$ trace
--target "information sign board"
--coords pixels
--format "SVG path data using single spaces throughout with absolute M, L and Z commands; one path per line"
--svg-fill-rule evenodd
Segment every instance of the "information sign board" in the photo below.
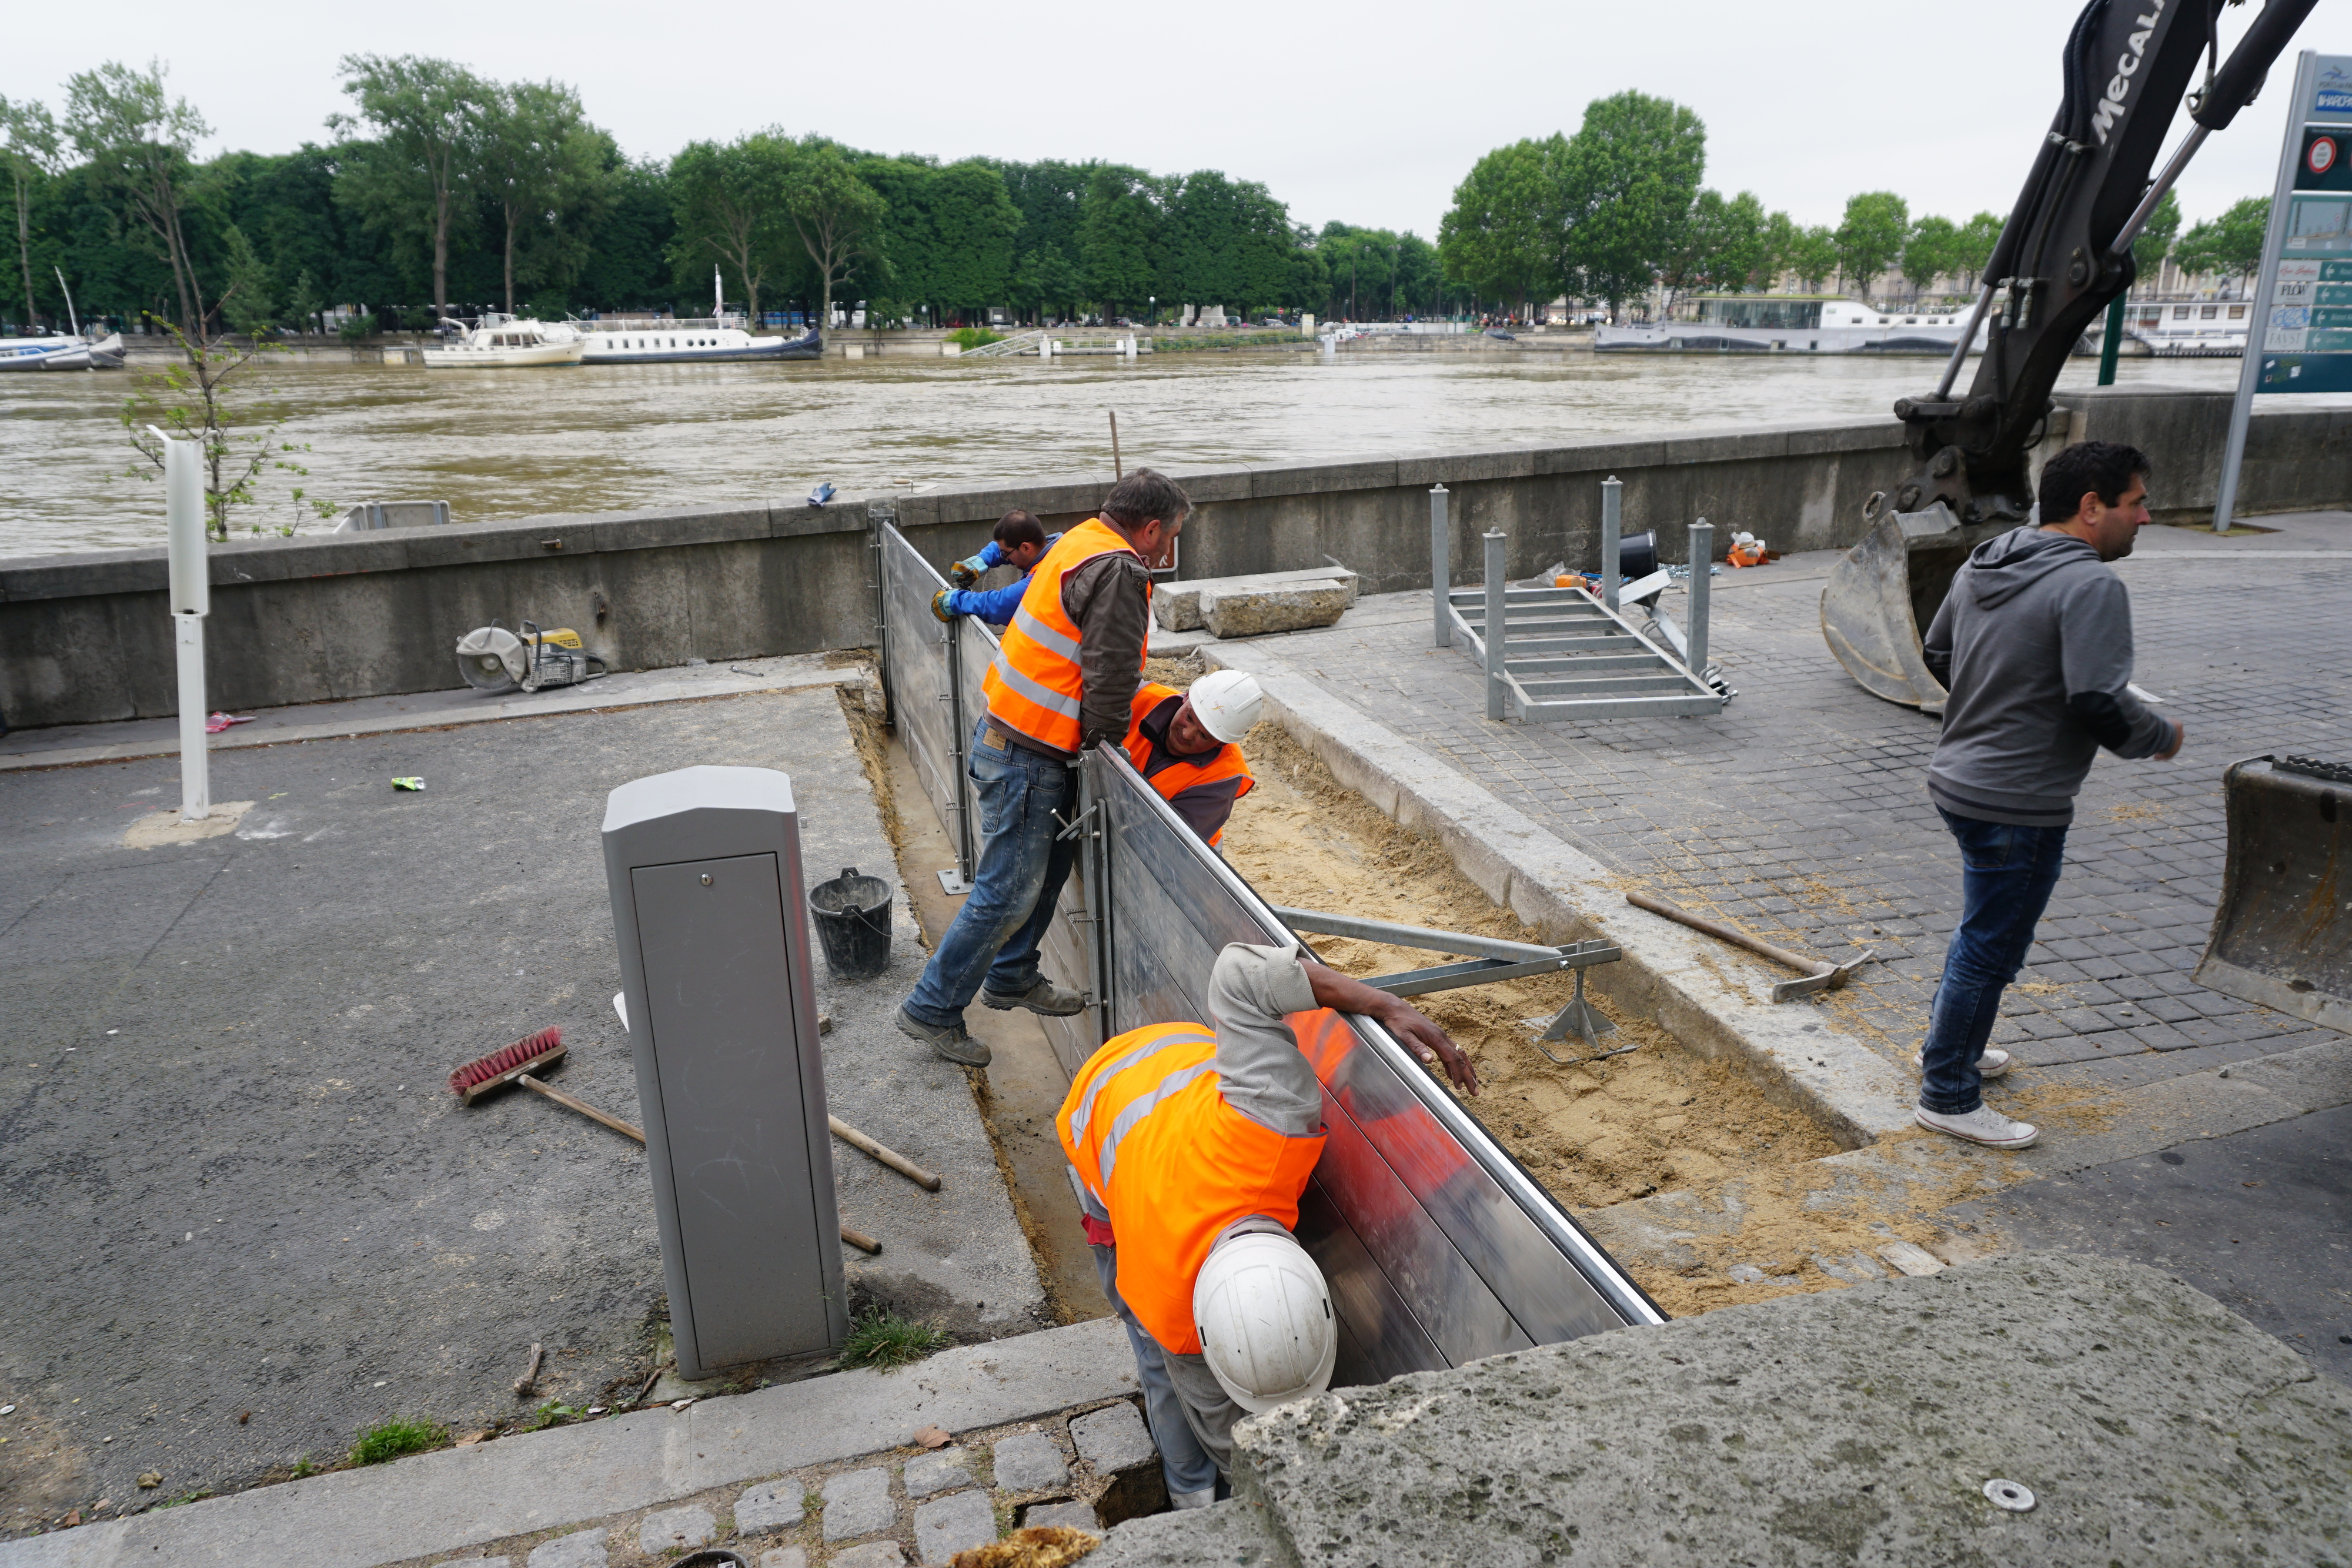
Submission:
M 2352 57 L 2305 57 L 2286 135 L 2295 154 L 2281 201 L 2274 200 L 2265 258 L 2269 263 L 2258 284 L 2260 340 L 2249 349 L 2260 357 L 2254 389 L 2264 393 L 2352 392 Z

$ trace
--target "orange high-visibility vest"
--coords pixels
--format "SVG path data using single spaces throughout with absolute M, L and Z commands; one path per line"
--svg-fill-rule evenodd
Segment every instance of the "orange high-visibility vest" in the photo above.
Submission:
M 1216 1238 L 1229 1226 L 1256 1214 L 1295 1228 L 1299 1199 L 1325 1143 L 1326 1134 L 1286 1137 L 1230 1107 L 1220 1092 L 1213 1030 L 1195 1022 L 1149 1025 L 1115 1037 L 1094 1053 L 1076 1076 L 1055 1122 L 1062 1147 L 1089 1190 L 1108 1212 L 1116 1241 L 1118 1293 L 1156 1343 L 1176 1354 L 1201 1353 L 1192 1310 L 1194 1283 Z
M 1142 559 L 1129 542 L 1097 517 L 1066 532 L 1037 565 L 982 682 L 991 716 L 1045 747 L 1070 753 L 1080 748 L 1083 679 L 1078 656 L 1081 632 L 1063 609 L 1063 583 L 1073 570 L 1099 556 L 1119 551 Z
M 1131 704 L 1130 729 L 1124 746 L 1134 767 L 1163 799 L 1172 802 L 1183 791 L 1196 786 L 1238 777 L 1241 780 L 1234 797 L 1236 800 L 1254 788 L 1254 779 L 1238 745 L 1227 743 L 1202 758 L 1177 758 L 1156 773 L 1149 771 L 1153 744 L 1141 729 L 1142 721 L 1164 700 L 1182 695 L 1174 688 L 1155 683 L 1146 683 L 1139 687 Z M 1222 828 L 1207 841 L 1213 847 L 1222 841 Z

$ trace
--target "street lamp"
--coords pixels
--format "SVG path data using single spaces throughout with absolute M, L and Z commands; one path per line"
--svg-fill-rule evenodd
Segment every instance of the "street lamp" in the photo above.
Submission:
M 1148 296 L 1147 325 L 1156 326 L 1156 296 Z

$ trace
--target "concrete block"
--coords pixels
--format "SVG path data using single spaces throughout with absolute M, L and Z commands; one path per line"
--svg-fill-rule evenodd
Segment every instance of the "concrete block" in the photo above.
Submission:
M 890 1529 L 897 1517 L 896 1505 L 889 1494 L 889 1477 L 887 1469 L 872 1468 L 840 1473 L 827 1479 L 821 1491 L 824 1499 L 824 1537 L 826 1542 L 846 1541 Z
M 1028 1505 L 1020 1511 L 1017 1522 L 1021 1528 L 1042 1527 L 1063 1527 L 1099 1533 L 1103 1529 L 1093 1505 L 1078 1501 L 1063 1500 Z
M 1202 1509 L 1162 1513 L 1125 1521 L 1110 1531 L 1103 1545 L 1087 1558 L 1087 1568 L 1194 1568 L 1202 1564 L 1271 1564 L 1286 1559 L 1261 1502 L 1237 1498 Z M 1465 1563 L 1487 1562 L 1483 1552 L 1465 1560 Z M 1383 1554 L 1381 1563 L 1398 1562 Z
M 1072 1420 L 1070 1433 L 1079 1456 L 1105 1473 L 1123 1469 L 1154 1457 L 1157 1452 L 1143 1418 L 1134 1405 L 1123 1400 Z
M 760 1568 L 808 1568 L 808 1561 L 805 1549 L 797 1545 L 768 1550 L 758 1558 Z M 834 1561 L 842 1562 L 845 1558 L 838 1557 Z M 853 1548 L 852 1551 L 862 1551 L 864 1548 Z
M 950 1563 L 957 1553 L 993 1542 L 997 1536 L 995 1514 L 988 1492 L 973 1489 L 922 1503 L 914 1511 L 914 1536 L 919 1561 L 927 1565 Z
M 1067 1465 L 1059 1445 L 1041 1431 L 1008 1437 L 995 1445 L 992 1457 L 995 1487 L 1011 1491 L 1035 1490 L 1062 1486 L 1068 1477 Z
M 899 1544 L 889 1540 L 861 1544 L 835 1554 L 829 1560 L 828 1568 L 905 1568 L 906 1559 Z
M 533 1549 L 528 1560 L 528 1568 L 608 1568 L 607 1529 L 597 1528 L 551 1539 Z
M 2207 1296 L 2151 1268 L 2045 1251 L 1957 1265 L 1936 1274 L 1729 1309 L 1632 1333 L 1604 1334 L 1292 1403 L 1236 1429 L 1236 1489 L 1263 1506 L 1288 1560 L 1306 1565 L 1363 1563 L 1363 1542 L 1378 1541 L 1381 1562 L 1517 1565 L 1565 1560 L 1673 1564 L 1995 1561 L 2105 1564 L 2126 1540 L 2137 1561 L 2186 1565 L 2237 1559 L 2251 1528 L 2273 1561 L 2327 1560 L 2352 1502 L 2352 1393 Z M 1996 1477 L 2021 1481 L 2041 1495 L 2031 1513 L 1996 1511 L 1980 1489 Z
M 648 1557 L 675 1550 L 691 1550 L 709 1543 L 717 1534 L 715 1518 L 705 1509 L 690 1506 L 649 1513 L 641 1522 L 638 1532 L 638 1551 Z
M 804 1484 L 794 1479 L 787 1479 L 760 1483 L 746 1490 L 739 1498 L 733 1509 L 735 1530 L 740 1534 L 751 1535 L 795 1527 L 802 1521 L 804 1512 Z
M 1223 578 L 1205 578 L 1156 584 L 1152 597 L 1153 613 L 1160 628 L 1172 632 L 1202 629 L 1202 600 L 1230 594 L 1300 586 L 1337 583 L 1347 589 L 1349 604 L 1352 603 L 1360 585 L 1356 574 L 1340 568 L 1312 569 Z
M 1199 602 L 1203 627 L 1221 640 L 1323 627 L 1336 623 L 1354 598 L 1351 586 L 1331 578 L 1300 582 L 1202 593 Z
M 906 1496 L 910 1499 L 928 1497 L 934 1493 L 972 1485 L 969 1452 L 960 1448 L 950 1448 L 937 1452 L 919 1455 L 907 1462 L 901 1478 Z

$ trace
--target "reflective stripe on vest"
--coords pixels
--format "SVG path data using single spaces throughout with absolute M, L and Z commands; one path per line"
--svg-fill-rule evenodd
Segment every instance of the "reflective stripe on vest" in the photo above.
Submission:
M 1143 720 L 1164 701 L 1182 695 L 1176 688 L 1148 682 L 1139 687 L 1131 705 L 1130 728 L 1124 747 L 1135 769 L 1164 799 L 1172 803 L 1181 793 L 1195 786 L 1237 777 L 1241 781 L 1234 796 L 1236 800 L 1254 788 L 1254 779 L 1238 745 L 1227 743 L 1203 758 L 1175 758 L 1157 772 L 1150 771 L 1154 745 L 1141 728 Z M 1213 848 L 1222 841 L 1222 828 L 1207 839 Z
M 1217 1236 L 1238 1220 L 1258 1214 L 1295 1228 L 1299 1199 L 1322 1149 L 1325 1134 L 1288 1137 L 1245 1116 L 1223 1101 L 1216 1071 L 1214 1034 L 1198 1023 L 1150 1025 L 1114 1037 L 1078 1072 L 1055 1123 L 1064 1151 L 1087 1189 L 1109 1216 L 1118 1252 L 1118 1289 L 1137 1320 L 1160 1345 L 1177 1354 L 1196 1354 L 1200 1347 L 1192 1314 L 1192 1287 Z
M 992 717 L 1044 746 L 1066 753 L 1079 749 L 1084 675 L 1078 661 L 1081 633 L 1063 607 L 1062 594 L 1068 574 L 1101 555 L 1119 552 L 1142 559 L 1130 544 L 1097 517 L 1066 531 L 1038 563 L 982 682 Z

